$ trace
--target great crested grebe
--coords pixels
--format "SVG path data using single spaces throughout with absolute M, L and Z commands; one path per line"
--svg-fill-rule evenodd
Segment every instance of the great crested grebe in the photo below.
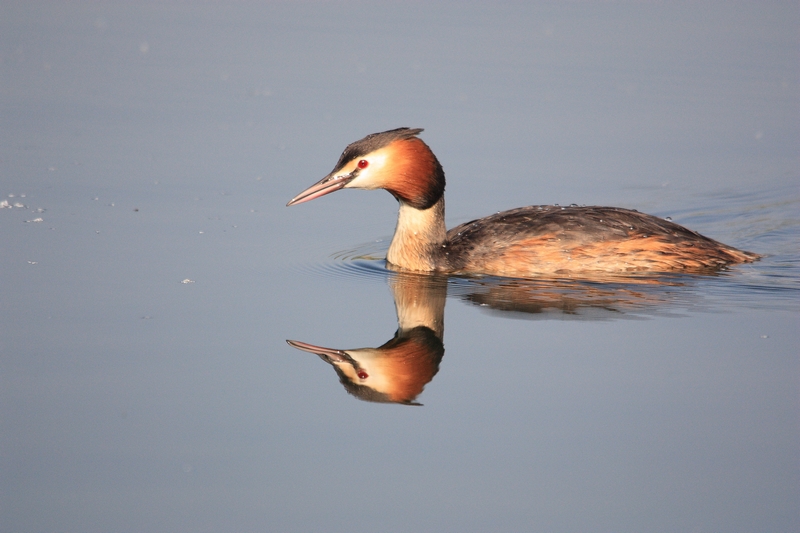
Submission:
M 424 272 L 469 273 L 516 277 L 559 275 L 623 274 L 645 272 L 699 272 L 719 269 L 728 265 L 755 261 L 760 256 L 731 247 L 669 221 L 628 209 L 592 206 L 583 207 L 533 206 L 514 209 L 465 223 L 447 231 L 444 219 L 445 172 L 430 148 L 417 136 L 423 129 L 399 128 L 369 135 L 347 146 L 332 172 L 288 202 L 287 206 L 303 203 L 343 188 L 386 189 L 399 201 L 399 215 L 396 229 L 387 254 L 387 263 L 404 270 Z

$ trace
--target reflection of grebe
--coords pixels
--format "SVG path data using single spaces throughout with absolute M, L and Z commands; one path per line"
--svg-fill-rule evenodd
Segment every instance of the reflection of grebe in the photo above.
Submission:
M 415 400 L 436 374 L 444 354 L 444 346 L 442 341 L 444 322 L 444 309 L 447 288 L 446 280 L 439 280 L 433 277 L 410 274 L 398 274 L 389 281 L 394 295 L 399 327 L 393 338 L 378 348 L 364 348 L 345 350 L 321 347 L 297 341 L 287 340 L 290 345 L 303 351 L 315 354 L 333 366 L 342 384 L 348 392 L 363 400 L 418 405 Z
M 756 260 L 758 255 L 733 248 L 668 221 L 631 210 L 608 207 L 585 207 L 533 206 L 514 209 L 462 224 L 446 232 L 444 217 L 444 173 L 438 160 L 428 146 L 417 136 L 423 129 L 401 128 L 371 135 L 349 145 L 330 174 L 292 199 L 287 205 L 299 204 L 343 188 L 387 189 L 400 203 L 397 227 L 387 255 L 387 262 L 402 269 L 423 272 L 478 273 L 520 277 L 551 274 L 560 275 L 603 273 L 666 272 L 677 271 L 698 272 Z
M 415 400 L 437 373 L 444 354 L 444 310 L 448 291 L 458 298 L 478 305 L 483 309 L 508 317 L 565 318 L 585 320 L 606 320 L 666 311 L 672 302 L 682 303 L 681 288 L 686 288 L 691 293 L 690 276 L 664 276 L 648 278 L 633 278 L 634 284 L 610 284 L 584 280 L 529 280 L 493 277 L 479 278 L 456 278 L 447 275 L 395 272 L 388 275 L 388 282 L 394 296 L 398 326 L 393 338 L 378 348 L 338 349 L 324 347 L 287 339 L 288 344 L 302 351 L 316 354 L 335 369 L 341 383 L 350 394 L 367 401 L 418 405 Z

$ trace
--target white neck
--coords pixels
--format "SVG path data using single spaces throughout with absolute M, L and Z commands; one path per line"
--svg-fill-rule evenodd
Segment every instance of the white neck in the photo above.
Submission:
M 422 210 L 412 207 L 404 202 L 400 201 L 398 221 L 394 236 L 387 254 L 387 260 L 392 264 L 407 270 L 424 271 L 432 271 L 436 269 L 436 258 L 435 254 L 446 241 L 446 229 L 444 219 L 444 197 L 428 209 Z

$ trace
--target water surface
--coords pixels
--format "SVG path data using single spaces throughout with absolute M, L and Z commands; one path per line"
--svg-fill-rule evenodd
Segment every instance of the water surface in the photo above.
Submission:
M 281 3 L 1 3 L 0 8 L 0 280 L 0 531 L 797 531 L 800 527 L 800 412 L 799 391 L 800 191 L 797 6 L 781 3 L 511 3 L 503 5 L 329 2 Z M 448 226 L 515 206 L 534 204 L 611 204 L 670 218 L 713 238 L 765 255 L 761 261 L 711 275 L 598 281 L 411 277 L 387 271 L 382 260 L 394 227 L 397 203 L 385 192 L 345 191 L 287 210 L 286 201 L 329 172 L 345 145 L 367 134 L 401 126 L 420 127 L 447 172 Z M 287 338 L 337 350 L 417 343 L 423 387 L 410 406 L 362 401 L 346 391 L 332 365 L 286 344 Z

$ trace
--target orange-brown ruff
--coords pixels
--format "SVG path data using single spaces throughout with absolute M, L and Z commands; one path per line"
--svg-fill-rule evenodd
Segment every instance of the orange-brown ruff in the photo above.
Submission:
M 576 275 L 714 271 L 729 265 L 754 261 L 760 256 L 731 247 L 671 222 L 632 210 L 609 207 L 583 207 L 533 206 L 518 208 L 469 222 L 446 231 L 444 219 L 444 171 L 430 148 L 417 136 L 423 129 L 400 128 L 370 135 L 348 146 L 330 174 L 295 197 L 287 205 L 302 203 L 343 188 L 385 189 L 394 195 L 400 205 L 397 227 L 386 259 L 392 266 L 411 271 L 461 273 L 479 273 L 516 277 L 551 275 Z

